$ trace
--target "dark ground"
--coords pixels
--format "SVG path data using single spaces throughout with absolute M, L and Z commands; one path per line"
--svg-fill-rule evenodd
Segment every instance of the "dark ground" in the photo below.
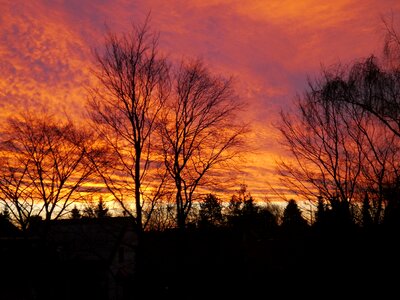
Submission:
M 359 229 L 339 232 L 321 233 L 311 229 L 303 232 L 270 234 L 262 236 L 249 232 L 235 231 L 227 228 L 210 230 L 190 230 L 183 233 L 173 230 L 161 233 L 146 233 L 139 248 L 139 279 L 135 282 L 127 282 L 127 290 L 124 299 L 286 299 L 295 297 L 301 299 L 400 299 L 400 252 L 399 237 L 396 231 L 375 230 L 365 231 Z M 107 292 L 101 278 L 95 276 L 103 271 L 100 266 L 61 264 L 57 258 L 55 249 L 48 249 L 36 241 L 28 243 L 22 239 L 13 244 L 1 245 L 0 300 L 63 299 L 69 294 L 74 295 L 73 299 L 107 299 Z M 67 277 L 74 277 L 74 284 L 69 286 L 64 285 Z M 39 295 L 32 294 L 34 289 Z
M 154 299 L 270 299 L 294 297 L 326 299 L 335 298 L 360 298 L 366 296 L 369 300 L 374 294 L 380 299 L 386 299 L 385 295 L 390 295 L 390 299 L 399 298 L 400 276 L 400 248 L 397 237 L 391 233 L 358 231 L 326 234 L 322 235 L 311 231 L 299 234 L 282 234 L 277 237 L 262 238 L 227 230 L 195 231 L 183 234 L 176 232 L 148 235 L 143 249 L 144 267 L 144 282 L 140 283 L 143 299 L 150 297 Z

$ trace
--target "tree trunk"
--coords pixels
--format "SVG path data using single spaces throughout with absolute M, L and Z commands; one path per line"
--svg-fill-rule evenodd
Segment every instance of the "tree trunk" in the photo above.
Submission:
M 140 165 L 141 159 L 140 146 L 136 145 L 135 150 L 136 154 L 135 165 L 135 180 L 134 178 L 135 186 L 135 195 L 136 213 L 136 217 L 137 229 L 139 236 L 143 229 L 142 227 L 143 225 L 142 220 L 142 216 L 141 195 L 140 191 L 141 183 L 141 169 Z

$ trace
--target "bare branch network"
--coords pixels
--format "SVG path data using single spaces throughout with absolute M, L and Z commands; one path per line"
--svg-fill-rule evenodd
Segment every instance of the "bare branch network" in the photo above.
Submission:
M 31 216 L 44 216 L 46 220 L 56 219 L 64 215 L 72 204 L 82 198 L 81 189 L 88 180 L 102 181 L 108 192 L 127 215 L 131 217 L 138 233 L 151 226 L 151 222 L 163 215 L 160 211 L 165 209 L 164 203 L 170 203 L 174 198 L 175 208 L 174 216 L 177 227 L 183 228 L 195 202 L 206 188 L 218 183 L 215 170 L 228 167 L 243 149 L 243 137 L 247 130 L 237 115 L 243 107 L 235 93 L 231 80 L 212 74 L 200 60 L 185 60 L 176 65 L 158 52 L 158 34 L 150 30 L 148 19 L 142 25 L 133 25 L 130 32 L 118 35 L 111 32 L 106 33 L 104 46 L 94 52 L 96 65 L 92 71 L 98 84 L 90 88 L 90 95 L 87 105 L 87 111 L 91 132 L 87 133 L 77 128 L 69 121 L 65 124 L 58 123 L 50 117 L 31 114 L 10 120 L 8 127 L 4 129 L 8 136 L 4 140 L 1 155 L 4 161 L 0 186 L 2 201 L 21 228 L 27 229 Z

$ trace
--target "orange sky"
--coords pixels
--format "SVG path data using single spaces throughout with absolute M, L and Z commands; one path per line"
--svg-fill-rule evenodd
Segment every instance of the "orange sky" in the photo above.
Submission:
M 185 57 L 202 57 L 213 71 L 234 76 L 238 93 L 249 105 L 244 117 L 255 126 L 250 143 L 254 152 L 242 166 L 238 181 L 248 184 L 249 190 L 259 198 L 269 193 L 267 181 L 278 188 L 274 174 L 274 159 L 284 154 L 277 141 L 277 135 L 272 125 L 277 119 L 279 109 L 289 107 L 296 94 L 304 90 L 308 76 L 314 78 L 322 65 L 328 66 L 338 62 L 348 63 L 357 58 L 381 52 L 383 29 L 381 17 L 393 15 L 400 20 L 400 0 L 337 0 L 331 1 L 309 0 L 251 0 L 247 1 L 235 0 L 118 0 L 37 0 L 33 1 L 15 0 L 0 0 L 0 119 L 23 107 L 46 101 L 57 111 L 66 111 L 77 116 L 82 112 L 86 96 L 85 87 L 90 79 L 91 48 L 101 45 L 105 23 L 115 32 L 126 30 L 131 22 L 140 21 L 151 11 L 152 27 L 160 32 L 160 49 L 174 59 Z

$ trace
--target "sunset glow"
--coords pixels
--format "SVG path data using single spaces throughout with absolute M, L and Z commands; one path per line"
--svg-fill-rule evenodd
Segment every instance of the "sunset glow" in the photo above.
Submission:
M 282 108 L 288 109 L 297 94 L 301 94 L 307 86 L 307 79 L 317 76 L 321 67 L 341 62 L 345 64 L 374 53 L 380 55 L 382 51 L 383 26 L 382 17 L 400 18 L 400 2 L 396 0 L 380 1 L 376 0 L 304 1 L 288 0 L 284 1 L 196 0 L 186 1 L 178 0 L 168 1 L 158 0 L 80 1 L 76 0 L 66 1 L 14 1 L 0 0 L 0 120 L 14 113 L 35 106 L 39 103 L 47 103 L 55 113 L 67 111 L 75 120 L 81 120 L 84 114 L 88 83 L 93 79 L 90 71 L 93 60 L 93 49 L 101 47 L 107 26 L 113 32 L 129 31 L 131 22 L 141 22 L 150 11 L 152 29 L 160 32 L 160 50 L 172 59 L 177 60 L 187 57 L 201 57 L 213 72 L 229 77 L 233 76 L 237 93 L 248 105 L 243 117 L 245 122 L 251 124 L 253 130 L 249 143 L 250 153 L 238 168 L 237 182 L 248 184 L 248 190 L 258 198 L 276 199 L 277 195 L 272 195 L 270 186 L 280 189 L 275 173 L 275 160 L 287 155 L 281 148 L 274 125 Z

